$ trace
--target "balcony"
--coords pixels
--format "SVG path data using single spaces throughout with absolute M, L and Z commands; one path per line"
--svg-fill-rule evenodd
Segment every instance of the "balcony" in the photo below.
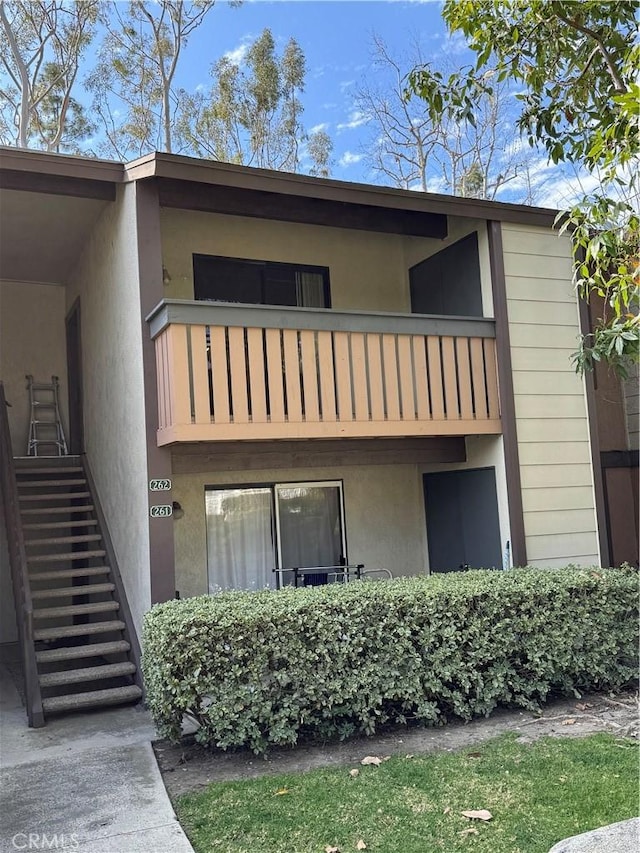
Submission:
M 281 307 L 165 300 L 147 317 L 156 349 L 159 415 L 158 446 L 184 442 L 340 438 L 378 438 L 408 436 L 446 436 L 501 432 L 495 352 L 495 326 L 493 320 Z

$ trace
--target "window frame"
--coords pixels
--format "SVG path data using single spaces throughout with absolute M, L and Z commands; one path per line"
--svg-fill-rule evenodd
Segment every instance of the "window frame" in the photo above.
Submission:
M 330 267 L 326 266 L 276 261 L 251 258 L 246 258 L 198 253 L 192 253 L 193 282 L 194 296 L 195 301 L 223 302 L 227 300 L 205 299 L 197 296 L 197 284 L 198 272 L 197 265 L 200 260 L 215 260 L 261 267 L 260 284 L 262 302 L 240 302 L 236 304 L 255 305 L 279 305 L 265 300 L 268 281 L 267 271 L 270 267 L 283 268 L 297 272 L 318 274 L 322 276 L 322 286 L 325 305 L 322 310 L 331 309 Z M 280 307 L 304 307 L 299 305 L 293 306 L 287 306 L 281 305 Z

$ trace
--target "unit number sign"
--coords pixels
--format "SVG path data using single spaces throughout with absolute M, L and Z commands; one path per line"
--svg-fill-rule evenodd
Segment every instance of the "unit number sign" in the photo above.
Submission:
M 151 479 L 149 482 L 149 487 L 150 491 L 169 491 L 172 487 L 172 483 L 170 479 Z
M 173 515 L 173 509 L 172 505 L 154 505 L 150 507 L 150 516 L 153 518 L 168 517 Z

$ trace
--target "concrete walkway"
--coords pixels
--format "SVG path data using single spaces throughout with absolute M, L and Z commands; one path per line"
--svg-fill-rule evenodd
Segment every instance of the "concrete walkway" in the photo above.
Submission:
M 635 818 L 613 824 L 563 840 L 554 846 L 548 853 L 636 853 L 640 848 L 640 819 Z
M 0 663 L 0 853 L 13 853 L 17 850 L 74 850 L 78 853 L 193 853 L 193 849 L 176 819 L 151 748 L 155 733 L 149 714 L 141 708 L 117 708 L 99 712 L 78 714 L 52 719 L 43 729 L 28 729 L 24 708 L 8 669 Z

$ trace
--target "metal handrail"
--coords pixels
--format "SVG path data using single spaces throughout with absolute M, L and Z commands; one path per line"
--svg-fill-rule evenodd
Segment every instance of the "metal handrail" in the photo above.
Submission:
M 2 492 L 5 522 L 16 614 L 18 637 L 23 670 L 26 706 L 29 726 L 36 728 L 45 725 L 36 659 L 34 641 L 33 608 L 28 577 L 25 544 L 20 512 L 17 484 L 7 411 L 7 404 L 3 384 L 0 380 L 0 484 Z

